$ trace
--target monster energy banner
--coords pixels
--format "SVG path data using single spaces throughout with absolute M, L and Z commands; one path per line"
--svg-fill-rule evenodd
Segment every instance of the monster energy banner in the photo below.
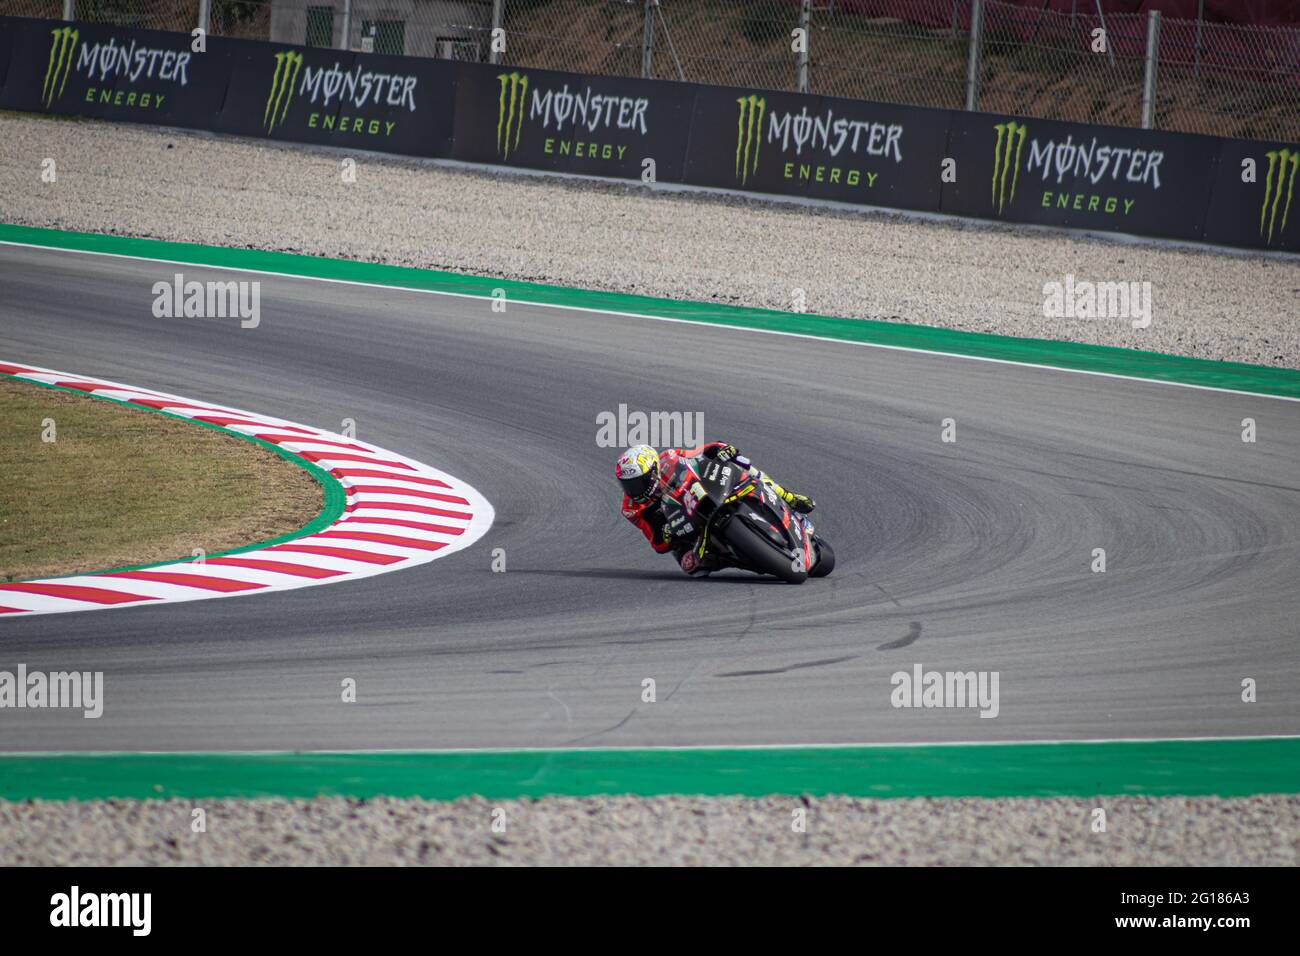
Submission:
M 637 180 L 642 179 L 952 214 L 965 217 L 1204 241 L 1263 250 L 1300 252 L 1300 144 L 1258 142 L 978 113 L 906 107 L 820 96 L 370 54 L 208 36 L 200 51 L 189 34 L 139 30 L 98 24 L 0 16 L 0 108 L 215 130 L 245 136 Z
M 1208 137 L 973 113 L 953 113 L 947 154 L 955 161 L 953 182 L 944 184 L 941 211 L 959 215 L 1188 239 L 1199 239 L 1205 224 L 1206 204 L 1214 179 L 1218 142 Z
M 695 99 L 692 140 L 686 178 L 691 184 L 813 197 L 901 208 L 936 211 L 939 205 L 940 183 L 936 157 L 943 155 L 948 115 L 945 111 L 887 105 L 829 97 L 703 87 Z
M 680 183 L 690 124 L 691 104 L 698 88 L 691 84 L 658 82 L 615 77 L 595 77 L 518 67 L 494 67 L 477 64 L 460 64 L 457 80 L 456 126 L 452 156 L 463 160 L 623 178 L 644 178 Z
M 1300 144 L 1291 144 L 1224 140 L 1219 158 L 1215 189 L 1211 198 L 1204 236 L 1206 241 L 1228 245 L 1300 252 Z
M 453 68 L 447 61 L 355 53 L 322 48 L 308 48 L 244 41 L 239 44 L 226 102 L 216 129 L 243 135 L 379 150 L 416 155 L 445 156 L 448 151 L 453 101 Z
M 5 18 L 2 28 L 12 44 L 0 99 L 0 107 L 122 120 L 210 128 L 221 107 L 229 66 L 222 43 L 209 38 L 207 53 L 194 52 L 189 34 L 137 30 L 77 22 Z

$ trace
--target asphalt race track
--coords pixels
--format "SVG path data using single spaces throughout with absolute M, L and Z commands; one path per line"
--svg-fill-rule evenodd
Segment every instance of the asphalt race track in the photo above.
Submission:
M 0 750 L 292 749 L 751 744 L 1294 734 L 1300 672 L 1300 402 L 693 325 L 517 305 L 498 315 L 483 301 L 262 275 L 261 327 L 241 331 L 236 320 L 154 319 L 150 287 L 156 280 L 234 278 L 214 270 L 0 246 L 0 354 L 12 359 L 195 397 L 334 429 L 355 418 L 358 437 L 443 468 L 477 487 L 495 506 L 498 521 L 478 546 L 423 567 L 354 583 L 227 600 L 7 620 L 0 624 L 4 660 L 44 670 L 105 670 L 105 716 L 93 721 L 69 711 L 14 712 L 0 723 Z M 621 519 L 611 467 L 619 449 L 596 447 L 596 416 L 625 403 L 630 409 L 703 411 L 708 436 L 730 439 L 779 479 L 817 498 L 819 527 L 838 551 L 835 576 L 796 588 L 736 573 L 689 581 Z M 892 709 L 890 675 L 918 663 L 931 670 L 998 670 L 1002 703 L 996 720 L 971 711 Z M 1241 703 L 1241 680 L 1258 680 L 1259 702 Z M 340 702 L 340 681 L 356 678 L 358 703 Z M 1256 419 L 1259 442 L 1242 443 L 1241 420 Z M 957 443 L 940 441 L 942 419 L 956 418 Z M 1096 547 L 1107 549 L 1107 572 L 1089 571 Z M 491 549 L 505 549 L 507 572 L 492 573 Z M 656 680 L 657 702 L 641 702 L 644 679 Z

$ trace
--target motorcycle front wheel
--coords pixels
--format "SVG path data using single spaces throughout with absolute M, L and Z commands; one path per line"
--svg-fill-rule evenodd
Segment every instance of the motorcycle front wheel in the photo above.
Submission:
M 833 550 L 827 541 L 819 536 L 813 536 L 818 555 L 818 559 L 810 572 L 810 576 L 817 578 L 828 576 L 833 570 L 835 566 L 835 556 Z

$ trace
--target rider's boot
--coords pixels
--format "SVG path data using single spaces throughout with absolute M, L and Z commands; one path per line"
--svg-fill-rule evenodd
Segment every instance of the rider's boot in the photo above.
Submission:
M 816 506 L 814 500 L 808 496 L 788 491 L 764 473 L 761 480 L 768 486 L 792 508 L 802 514 L 807 514 L 812 512 Z

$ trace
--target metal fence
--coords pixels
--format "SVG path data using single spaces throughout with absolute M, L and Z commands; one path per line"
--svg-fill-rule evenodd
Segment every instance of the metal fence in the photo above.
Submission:
M 997 0 L 0 0 L 0 14 L 61 17 L 74 5 L 77 19 L 186 31 L 205 21 L 213 34 L 391 53 L 498 62 L 530 67 L 809 92 L 923 106 L 976 109 L 1041 117 L 1279 140 L 1300 140 L 1300 28 L 1265 28 L 1136 14 L 1104 14 L 1096 0 L 1021 5 Z
M 1248 138 L 1300 141 L 1300 30 L 1221 24 L 1200 24 L 1196 21 L 1165 19 L 1160 26 L 1155 127 L 1198 132 L 1214 132 Z
M 1083 5 L 1091 10 L 1063 13 L 995 2 L 985 2 L 980 63 L 979 102 L 982 109 L 1069 120 L 1086 120 L 1126 126 L 1141 126 L 1146 70 L 1145 51 L 1148 17 L 1144 14 L 1098 15 L 1094 4 Z

